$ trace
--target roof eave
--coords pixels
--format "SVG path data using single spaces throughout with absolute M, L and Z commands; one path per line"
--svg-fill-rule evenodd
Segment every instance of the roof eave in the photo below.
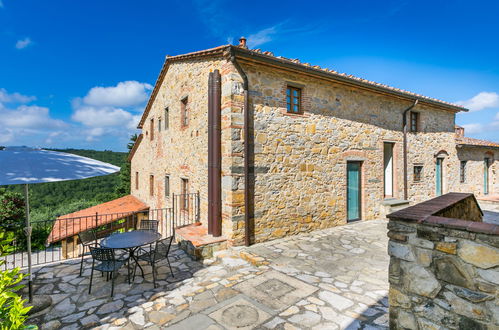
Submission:
M 142 129 L 145 121 L 159 90 L 168 69 L 169 65 L 173 62 L 182 60 L 186 60 L 194 58 L 206 57 L 221 56 L 225 50 L 229 49 L 230 45 L 224 45 L 213 48 L 180 55 L 174 56 L 166 56 L 163 66 L 157 79 L 154 87 L 145 109 L 137 127 L 138 129 Z
M 392 89 L 357 80 L 332 72 L 328 72 L 322 69 L 307 66 L 300 63 L 294 63 L 289 60 L 263 54 L 257 53 L 253 51 L 235 46 L 231 46 L 235 51 L 235 55 L 240 58 L 244 58 L 260 62 L 271 64 L 290 69 L 330 79 L 333 79 L 346 84 L 355 86 L 370 90 L 375 90 L 385 94 L 389 94 L 413 101 L 413 100 L 417 99 L 421 102 L 447 109 L 456 112 L 468 112 L 469 110 L 463 107 L 442 102 L 418 95 L 413 95 Z
M 499 149 L 499 146 L 487 145 L 470 144 L 462 143 L 457 143 L 457 146 L 461 148 L 464 147 L 482 148 L 490 148 Z

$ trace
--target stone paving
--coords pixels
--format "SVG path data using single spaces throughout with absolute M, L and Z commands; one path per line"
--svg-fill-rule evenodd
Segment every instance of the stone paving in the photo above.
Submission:
M 387 276 L 389 259 L 387 253 L 386 221 L 376 220 L 355 223 L 255 245 L 248 248 L 237 248 L 219 253 L 216 258 L 202 262 L 194 261 L 178 248 L 173 247 L 170 255 L 175 277 L 171 276 L 165 261 L 159 262 L 159 288 L 153 288 L 151 268 L 145 265 L 146 277 L 137 276 L 134 283 L 130 286 L 126 281 L 126 269 L 122 270 L 116 279 L 115 296 L 110 298 L 110 282 L 106 282 L 104 277 L 97 275 L 90 296 L 88 290 L 90 263 L 87 259 L 84 275 L 79 277 L 79 262 L 75 261 L 46 266 L 36 270 L 35 294 L 50 294 L 53 300 L 53 306 L 32 316 L 29 321 L 38 325 L 43 329 L 78 329 L 82 328 L 113 329 L 247 329 L 387 329 L 388 325 Z

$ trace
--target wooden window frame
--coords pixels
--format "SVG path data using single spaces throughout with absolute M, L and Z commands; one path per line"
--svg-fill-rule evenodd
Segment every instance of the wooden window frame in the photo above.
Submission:
M 154 122 L 154 118 L 151 118 L 150 121 L 150 141 L 153 141 L 154 139 L 154 133 L 155 127 Z
M 410 132 L 418 132 L 419 130 L 420 122 L 419 124 L 420 119 L 419 116 L 419 112 L 411 111 L 410 112 Z
M 186 96 L 181 99 L 181 127 L 184 128 L 189 126 L 189 120 L 188 101 L 188 96 Z
M 414 165 L 413 168 L 413 182 L 418 183 L 422 182 L 424 166 L 422 165 Z M 417 169 L 416 168 L 420 169 L 419 172 L 415 170 Z
M 460 163 L 460 183 L 466 183 L 466 169 L 467 161 L 465 160 L 461 160 Z
M 189 179 L 187 178 L 181 178 L 181 192 L 180 209 L 183 211 L 188 211 L 189 209 Z
M 300 87 L 293 86 L 291 85 L 287 85 L 286 88 L 285 101 L 286 99 L 286 112 L 289 114 L 303 114 L 302 104 L 302 100 L 303 96 L 302 97 L 303 89 Z M 299 106 L 298 107 L 298 112 L 293 111 L 293 106 L 295 105 Z M 298 92 L 298 96 L 293 96 L 293 91 L 297 91 Z M 297 99 L 297 103 L 292 102 L 296 99 Z M 290 98 L 288 103 L 288 97 L 289 96 L 289 98 Z M 289 90 L 289 95 L 287 94 Z
M 150 196 L 154 196 L 154 175 L 150 175 L 149 188 L 149 192 Z
M 138 190 L 139 188 L 139 173 L 137 170 L 135 173 L 135 189 Z
M 165 197 L 167 197 L 168 198 L 170 194 L 170 176 L 171 175 L 167 174 L 165 176 L 165 183 L 164 181 L 165 187 L 164 187 L 165 189 Z

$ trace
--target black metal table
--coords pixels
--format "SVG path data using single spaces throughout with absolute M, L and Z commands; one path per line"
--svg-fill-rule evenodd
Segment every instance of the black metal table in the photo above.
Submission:
M 112 235 L 104 239 L 99 243 L 103 248 L 120 249 L 129 250 L 129 255 L 137 264 L 141 271 L 143 278 L 144 276 L 144 272 L 138 261 L 137 257 L 135 255 L 135 251 L 140 247 L 144 245 L 150 244 L 160 239 L 161 235 L 157 232 L 149 230 L 136 230 L 130 232 L 118 233 Z

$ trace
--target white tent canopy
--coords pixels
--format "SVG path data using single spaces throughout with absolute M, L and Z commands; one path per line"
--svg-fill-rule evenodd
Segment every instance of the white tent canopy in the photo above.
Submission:
M 120 171 L 119 167 L 92 159 L 72 154 L 25 147 L 7 147 L 0 151 L 0 185 L 26 184 L 83 179 L 98 176 L 106 175 Z

